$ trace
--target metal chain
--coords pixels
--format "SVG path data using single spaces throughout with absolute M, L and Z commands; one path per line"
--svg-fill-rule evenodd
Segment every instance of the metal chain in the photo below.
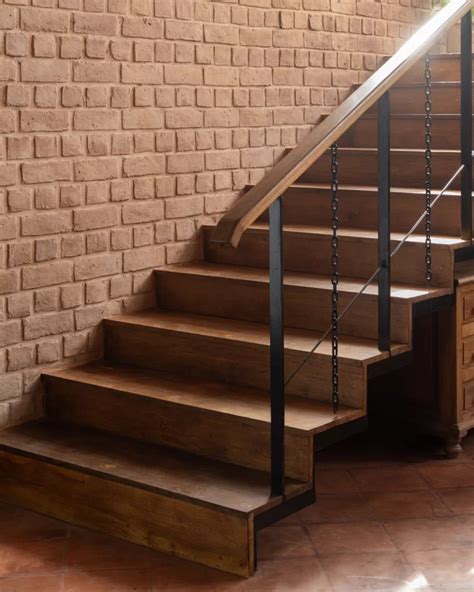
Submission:
M 338 147 L 335 143 L 331 149 L 331 226 L 332 230 L 331 245 L 332 253 L 331 260 L 332 272 L 331 276 L 332 290 L 331 303 L 332 301 L 332 313 L 331 317 L 332 333 L 332 400 L 334 413 L 338 413 L 339 403 L 338 344 L 339 336 L 338 293 L 339 271 L 338 230 L 339 223 L 338 212 L 339 203 L 338 198 Z
M 431 239 L 432 227 L 432 218 L 431 214 L 432 206 L 432 85 L 431 62 L 431 54 L 428 52 L 425 57 L 425 155 L 425 208 L 426 212 L 425 223 L 425 278 L 429 285 L 432 281 L 432 243 Z

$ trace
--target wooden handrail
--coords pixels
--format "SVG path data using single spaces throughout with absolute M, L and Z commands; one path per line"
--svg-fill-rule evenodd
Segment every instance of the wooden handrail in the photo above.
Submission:
M 212 236 L 212 242 L 237 246 L 243 233 L 293 183 L 323 154 L 387 91 L 431 48 L 433 44 L 474 6 L 474 0 L 452 0 L 447 6 L 438 12 L 424 25 L 385 63 L 376 72 L 337 108 L 300 143 L 276 164 L 266 176 L 246 193 L 222 218 L 216 227 Z

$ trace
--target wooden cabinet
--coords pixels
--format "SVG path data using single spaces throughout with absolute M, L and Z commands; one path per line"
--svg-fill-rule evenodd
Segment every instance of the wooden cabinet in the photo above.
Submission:
M 462 440 L 469 430 L 474 428 L 474 261 L 457 263 L 455 289 L 451 304 L 437 311 L 415 316 L 413 323 L 413 345 L 410 362 L 404 367 L 372 380 L 369 385 L 369 416 L 392 424 L 410 426 L 415 432 L 433 435 L 442 439 L 447 456 L 454 457 L 461 452 Z
M 462 439 L 466 434 L 468 430 L 474 427 L 474 264 L 470 261 L 458 264 L 456 272 L 455 304 L 451 310 L 439 314 L 440 319 L 438 340 L 439 346 L 438 362 L 439 388 L 438 393 L 441 415 L 440 419 L 447 432 L 445 437 L 449 454 L 454 456 L 461 450 L 460 445 Z

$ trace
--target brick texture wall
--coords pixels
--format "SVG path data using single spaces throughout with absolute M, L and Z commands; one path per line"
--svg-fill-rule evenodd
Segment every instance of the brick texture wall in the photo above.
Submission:
M 39 410 L 39 374 L 53 364 L 75 363 L 100 355 L 100 321 L 104 316 L 153 306 L 152 268 L 200 257 L 199 226 L 210 217 L 218 217 L 233 202 L 247 182 L 255 183 L 281 154 L 283 147 L 291 146 L 346 96 L 351 85 L 362 81 L 376 67 L 378 55 L 393 53 L 401 39 L 407 38 L 432 4 L 427 0 L 0 0 L 0 426 L 20 421 Z

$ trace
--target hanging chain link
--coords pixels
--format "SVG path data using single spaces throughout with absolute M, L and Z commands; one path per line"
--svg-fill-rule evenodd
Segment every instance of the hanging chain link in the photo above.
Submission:
M 338 211 L 339 204 L 338 197 L 338 147 L 335 143 L 331 149 L 331 226 L 332 230 L 331 245 L 332 253 L 331 260 L 332 272 L 331 276 L 332 290 L 332 313 L 331 317 L 332 329 L 332 400 L 334 413 L 338 413 L 339 403 L 338 342 L 339 338 L 338 329 L 338 302 L 339 262 L 338 239 L 338 228 L 339 224 Z
M 432 281 L 432 243 L 431 239 L 432 227 L 432 218 L 431 214 L 432 206 L 432 85 L 431 62 L 431 54 L 428 52 L 425 57 L 425 208 L 426 212 L 425 221 L 425 278 L 429 285 Z

